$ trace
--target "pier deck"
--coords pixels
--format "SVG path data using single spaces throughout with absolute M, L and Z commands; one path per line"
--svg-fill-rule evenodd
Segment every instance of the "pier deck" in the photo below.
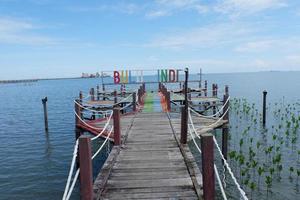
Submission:
M 126 144 L 121 147 L 119 154 L 108 158 L 106 165 L 113 164 L 109 173 L 104 166 L 94 184 L 95 199 L 184 199 L 199 199 L 197 192 L 199 193 L 200 187 L 195 179 L 191 178 L 196 174 L 190 174 L 192 170 L 188 168 L 186 161 L 187 160 L 181 152 L 178 144 L 171 127 L 166 113 L 138 113 L 135 117 L 131 128 L 128 133 Z M 188 159 L 194 159 L 190 155 Z M 106 181 L 104 177 L 109 177 Z M 202 181 L 200 176 L 198 180 Z M 112 162 L 114 156 L 114 163 Z M 201 176 L 199 172 L 197 174 Z

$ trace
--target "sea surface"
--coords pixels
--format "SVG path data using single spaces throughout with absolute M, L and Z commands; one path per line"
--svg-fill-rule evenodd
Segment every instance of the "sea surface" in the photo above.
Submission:
M 78 97 L 79 91 L 88 92 L 89 88 L 94 87 L 98 84 L 101 84 L 101 79 L 66 79 L 62 80 L 42 80 L 34 83 L 4 84 L 0 85 L 0 181 L 0 199 L 19 199 L 30 200 L 34 199 L 45 200 L 61 199 L 65 186 L 72 157 L 73 149 L 75 141 L 74 122 L 74 99 Z M 208 81 L 210 89 L 212 83 L 218 83 L 220 92 L 222 92 L 224 85 L 228 85 L 231 97 L 244 98 L 261 106 L 262 98 L 262 90 L 268 90 L 267 99 L 268 103 L 284 101 L 285 102 L 297 102 L 300 98 L 300 72 L 259 72 L 257 73 L 208 74 L 204 74 L 202 78 Z M 43 110 L 41 98 L 48 97 L 48 102 L 49 132 L 45 134 L 44 127 Z M 99 169 L 105 160 L 107 154 L 104 152 L 101 158 L 97 160 L 96 165 L 93 169 Z M 157 90 L 157 84 L 147 85 L 147 90 Z M 79 199 L 78 194 L 78 188 L 77 186 L 71 199 Z M 156 76 L 147 76 L 144 81 L 156 79 Z M 198 80 L 198 75 L 191 75 L 190 80 Z M 189 86 L 197 87 L 199 83 L 193 83 Z M 294 196 L 287 196 L 287 199 L 294 199 Z M 107 77 L 107 82 L 112 81 Z M 172 85 L 178 87 L 180 84 Z M 284 193 L 287 191 L 278 191 Z

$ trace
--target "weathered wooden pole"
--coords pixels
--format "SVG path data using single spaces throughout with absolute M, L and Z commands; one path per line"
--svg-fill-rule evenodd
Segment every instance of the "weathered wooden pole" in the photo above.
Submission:
M 188 125 L 187 127 L 188 119 L 188 94 L 187 96 L 188 88 L 188 68 L 185 68 L 184 73 L 185 71 L 185 79 L 184 90 L 184 94 L 185 98 L 184 105 L 181 110 L 181 144 L 186 144 L 187 142 L 187 137 Z
M 93 196 L 93 184 L 92 161 L 91 142 L 91 140 L 89 136 L 83 135 L 79 137 L 79 150 L 80 170 L 80 194 L 81 200 L 92 200 Z
M 79 98 L 81 104 L 83 99 L 83 94 L 81 90 L 79 93 Z
M 99 95 L 100 91 L 99 85 L 97 85 L 97 91 L 96 89 L 97 95 L 97 99 L 99 102 L 100 98 L 100 93 Z
M 94 101 L 95 99 L 95 92 L 94 88 L 92 88 L 90 89 L 91 101 Z
M 215 183 L 214 164 L 214 148 L 213 135 L 210 133 L 205 133 L 201 135 L 201 141 L 202 161 L 202 166 L 203 184 L 203 188 L 204 200 L 214 200 L 215 198 Z
M 120 109 L 118 108 L 114 108 L 113 111 L 113 118 L 114 134 L 114 145 L 121 145 L 121 137 L 120 120 Z
M 44 119 L 45 127 L 45 131 L 48 132 L 48 120 L 47 105 L 47 99 L 48 101 L 47 97 L 46 97 L 42 99 L 43 108 L 44 112 Z
M 132 99 L 133 112 L 136 112 L 136 92 L 133 92 Z
M 205 80 L 205 86 L 204 91 L 204 95 L 207 96 L 207 80 Z
M 265 126 L 266 122 L 266 100 L 267 92 L 265 89 L 263 92 L 263 126 Z
M 114 104 L 118 103 L 117 102 L 117 92 L 115 88 L 113 95 L 114 95 Z
M 199 79 L 199 90 L 202 86 L 202 68 L 200 68 Z
M 228 135 L 229 131 L 228 124 L 227 124 L 223 126 L 222 131 L 222 154 L 223 154 L 225 159 L 227 159 L 228 149 Z M 224 105 L 223 112 L 223 119 L 228 121 L 229 124 L 229 111 L 227 111 L 229 107 L 229 101 L 227 101 L 229 97 L 229 88 L 226 84 L 225 89 L 225 93 L 223 99 L 223 107 Z
M 215 84 L 215 95 L 217 98 L 218 94 L 218 86 L 219 85 Z
M 75 114 L 76 112 L 75 119 L 75 125 L 78 126 L 81 122 L 79 118 L 81 118 L 82 114 L 81 109 L 79 105 L 80 105 L 80 100 L 78 99 L 75 100 L 75 106 L 74 104 L 75 108 Z

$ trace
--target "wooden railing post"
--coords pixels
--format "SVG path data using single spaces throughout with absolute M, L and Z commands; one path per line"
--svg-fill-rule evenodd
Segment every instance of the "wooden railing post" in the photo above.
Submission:
M 79 92 L 79 97 L 80 103 L 82 103 L 83 97 L 82 91 Z
M 203 186 L 204 200 L 214 200 L 215 198 L 215 183 L 214 164 L 214 148 L 213 135 L 209 133 L 205 133 L 201 135 L 201 141 L 202 161 L 202 168 L 203 182 Z
M 81 200 L 92 200 L 93 196 L 93 182 L 92 163 L 91 140 L 89 136 L 83 135 L 79 137 L 79 150 L 80 170 L 80 194 Z
M 185 124 L 187 124 L 187 119 L 186 115 L 187 116 L 185 112 L 185 108 L 183 105 L 181 108 L 181 140 L 180 138 L 181 144 L 186 144 L 187 142 L 187 129 L 185 129 Z
M 224 105 L 223 111 L 223 115 L 224 115 L 223 119 L 225 120 L 229 120 L 229 111 L 227 111 L 229 107 L 229 100 L 227 103 L 227 101 L 229 97 L 229 88 L 226 84 L 225 89 L 225 93 L 223 99 L 223 105 L 224 103 L 223 107 Z
M 265 126 L 266 122 L 266 100 L 267 92 L 265 89 L 263 92 L 263 126 Z
M 120 109 L 118 108 L 114 108 L 113 111 L 113 118 L 114 134 L 114 145 L 121 145 L 121 137 L 120 120 Z
M 99 102 L 100 98 L 100 94 L 99 96 L 100 89 L 98 84 L 97 87 L 97 91 L 96 89 L 97 95 L 97 99 Z
M 132 99 L 133 112 L 136 112 L 136 92 L 133 92 Z
M 118 103 L 117 102 L 117 91 L 115 89 L 113 95 L 114 93 L 114 104 Z
M 170 96 L 170 92 L 166 92 L 166 97 L 167 109 L 169 113 L 171 110 L 171 105 Z
M 188 88 L 188 68 L 186 68 L 185 71 L 185 78 L 184 91 L 185 101 L 183 108 L 182 106 L 181 115 L 181 144 L 186 144 L 187 142 L 187 138 L 188 124 L 188 103 L 189 105 L 188 98 L 188 94 L 187 96 Z
M 75 106 L 74 104 L 75 108 L 75 113 L 78 115 L 75 115 L 75 126 L 77 126 L 81 123 L 79 118 L 78 117 L 82 118 L 81 117 L 82 113 L 81 115 L 81 109 L 79 105 L 80 104 L 80 100 L 78 99 L 75 100 Z
M 225 124 L 222 130 L 222 153 L 225 159 L 227 159 L 228 149 L 228 134 L 229 130 L 228 127 L 228 123 L 226 126 Z M 223 111 L 223 115 L 224 115 L 223 119 L 228 121 L 229 124 L 229 111 L 227 111 L 229 107 L 229 100 L 227 103 L 227 101 L 229 97 L 229 89 L 227 85 L 225 87 L 225 93 L 223 99 L 223 107 L 224 105 Z
M 91 101 L 94 101 L 95 99 L 95 97 L 94 88 L 92 88 L 90 89 Z

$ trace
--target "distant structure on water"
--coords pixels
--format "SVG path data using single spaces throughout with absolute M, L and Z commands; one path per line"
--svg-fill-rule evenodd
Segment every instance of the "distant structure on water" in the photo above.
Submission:
M 111 77 L 111 76 L 107 74 L 102 72 L 101 74 L 98 72 L 94 74 L 84 73 L 83 72 L 81 78 L 100 78 Z

